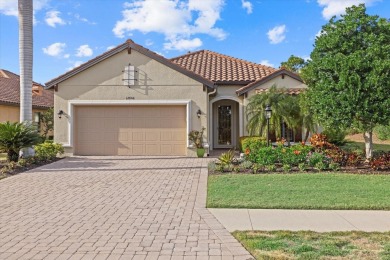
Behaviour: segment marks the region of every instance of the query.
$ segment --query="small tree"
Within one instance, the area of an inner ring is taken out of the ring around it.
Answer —
[[[28,123],[10,122],[0,123],[0,150],[6,152],[8,161],[13,161],[17,162],[19,158],[19,151],[23,148],[30,147],[40,142],[41,138],[38,133],[36,127]]]
[[[43,127],[43,131],[42,136],[46,139],[48,139],[48,133],[54,130],[54,110],[53,108],[49,108],[49,109],[42,113],[41,112],[40,118],[40,122]]]
[[[298,73],[302,70],[301,69],[305,67],[306,63],[306,61],[302,58],[297,56],[291,55],[287,61],[281,63],[281,67],[283,67],[293,72]]]
[[[379,124],[388,124],[390,118],[390,21],[386,19],[367,15],[364,4],[346,9],[346,14],[339,19],[333,18],[323,27],[321,36],[317,37],[311,59],[301,73],[309,87],[308,94],[309,104],[319,122],[326,127],[339,127],[343,128],[354,127],[364,131],[364,135],[367,159],[372,156],[372,136],[373,128]]]

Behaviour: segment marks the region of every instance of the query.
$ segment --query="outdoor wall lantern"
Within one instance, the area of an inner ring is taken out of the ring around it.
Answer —
[[[200,109],[198,109],[197,113],[196,113],[198,118],[200,118],[200,117],[202,113]]]
[[[63,118],[62,117],[63,114],[64,116],[64,111],[63,110],[59,110],[59,112],[57,114],[59,119]]]
[[[270,105],[268,104],[265,109],[265,116],[267,120],[267,146],[269,146],[270,145],[269,134],[270,119],[272,115],[272,110]]]

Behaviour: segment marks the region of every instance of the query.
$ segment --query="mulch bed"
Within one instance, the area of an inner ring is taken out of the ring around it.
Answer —
[[[41,166],[53,163],[54,162],[58,161],[64,158],[64,157],[62,158],[56,158],[52,160],[43,162],[36,163],[25,166],[18,166],[14,169],[8,171],[4,173],[0,173],[0,179],[11,176],[16,175],[23,172],[28,171]],[[0,164],[0,170],[7,165],[7,162],[3,161],[1,161]]]

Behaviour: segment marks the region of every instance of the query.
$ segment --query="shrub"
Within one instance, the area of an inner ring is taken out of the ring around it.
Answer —
[[[341,145],[345,143],[346,132],[343,130],[336,128],[330,128],[325,130],[324,130],[322,134],[326,136],[328,142],[337,145]]]
[[[243,152],[245,152],[252,162],[254,161],[257,153],[260,149],[266,147],[267,145],[265,138],[261,137],[244,137],[246,138],[242,138],[242,148]]]
[[[201,149],[199,148],[203,148],[203,132],[204,134],[205,127],[202,127],[202,129],[200,131],[194,130],[191,131],[188,135],[189,140],[194,144],[196,148]]]
[[[325,163],[323,162],[325,161],[321,161],[317,162],[314,166],[314,168],[318,170],[318,171],[322,171],[327,169],[328,165]]]
[[[291,165],[289,164],[283,164],[282,168],[284,172],[290,172],[292,169]]]
[[[270,147],[264,147],[260,149],[257,152],[254,156],[254,161],[259,164],[263,165],[267,165],[274,164],[278,162],[278,150],[274,148]]]
[[[329,165],[329,169],[333,170],[331,171],[336,171],[340,170],[340,165],[337,163],[330,163]]]
[[[226,165],[232,164],[234,159],[234,152],[235,154],[234,150],[229,150],[228,152],[224,153],[221,154],[218,159],[221,164]]]
[[[269,164],[271,165],[267,165],[266,164],[265,169],[270,172],[275,172],[277,167],[276,166],[275,164]]]
[[[35,152],[35,156],[40,160],[46,161],[51,160],[52,160],[57,157],[58,154],[62,154],[64,153],[64,149],[62,145],[58,143],[55,143],[51,141],[45,141],[44,143],[40,144],[34,146]]]
[[[347,160],[346,164],[347,166],[351,166],[355,167],[361,165],[363,161],[363,157],[356,153],[351,152],[353,153],[348,153],[347,156]]]
[[[309,153],[311,149],[309,146],[301,145],[294,145],[290,147],[277,147],[276,150],[278,154],[278,161],[283,164],[289,164],[293,166],[296,166],[301,163],[305,162]]]
[[[246,169],[250,169],[252,167],[253,163],[249,161],[244,161],[239,165],[242,167]]]
[[[38,143],[41,139],[41,138],[37,131],[36,127],[32,125],[27,123],[23,123],[15,122],[13,123],[9,122],[0,123],[0,150],[1,150],[7,153],[7,157],[8,161],[12,161],[17,162],[19,158],[19,151],[23,148],[30,147]]]
[[[377,157],[375,157],[372,159],[371,159],[369,164],[372,169],[377,170],[390,170],[390,152],[389,152],[381,154]]]
[[[390,125],[385,126],[383,125],[379,125],[374,128],[374,132],[380,140],[390,140]]]
[[[310,166],[312,167],[316,167],[316,165],[320,163],[325,163],[323,164],[328,165],[329,161],[328,163],[329,160],[324,154],[316,152],[313,152],[309,157],[308,161]]]
[[[306,171],[307,167],[307,164],[305,163],[302,163],[298,164],[298,169],[302,172]]]

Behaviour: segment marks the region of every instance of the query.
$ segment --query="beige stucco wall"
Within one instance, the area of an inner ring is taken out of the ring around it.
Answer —
[[[20,108],[17,106],[12,106],[0,105],[0,122],[4,122],[8,121],[13,122],[19,122],[20,116]],[[46,110],[38,109],[33,109],[33,116],[35,112],[43,112]]]
[[[191,105],[191,129],[199,129],[203,126],[207,127],[207,93],[203,89],[203,85],[197,81],[166,66],[132,49],[131,54],[125,50],[60,83],[58,89],[54,96],[55,108],[55,112],[62,110],[69,115],[68,106],[70,100],[114,100],[123,101],[130,97],[137,101],[142,100],[192,100]],[[67,144],[69,143],[68,136],[69,131],[68,126],[68,118],[64,116],[62,119],[55,117],[55,141]],[[123,70],[129,63],[137,69],[135,85],[130,87],[123,85]],[[199,108],[203,113],[200,119],[195,115]],[[70,147],[67,152],[72,153],[74,148]],[[192,155],[191,148],[187,154]],[[128,100],[129,104],[133,100]]]
[[[256,94],[256,89],[267,89],[273,86],[274,85],[278,88],[307,88],[307,86],[303,83],[302,82],[290,77],[286,75],[285,75],[283,79],[281,75],[253,89],[247,93],[247,97],[244,100],[244,105],[245,109],[246,107],[249,102],[250,97],[251,97]],[[244,121],[244,125],[246,126],[247,124],[247,119],[245,114]],[[246,127],[245,128],[244,135],[248,135],[248,132]]]

